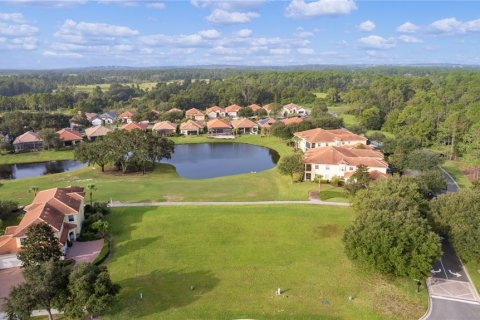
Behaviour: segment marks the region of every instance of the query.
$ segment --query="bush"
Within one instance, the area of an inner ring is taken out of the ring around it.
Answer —
[[[0,199],[0,219],[6,219],[12,216],[11,215],[11,214],[19,210],[18,207],[18,203],[14,201],[6,200],[1,201]]]
[[[85,241],[89,241],[101,239],[97,233],[87,230],[82,230],[81,234],[80,235],[77,239],[77,241],[83,242]]]
[[[105,239],[104,242],[103,246],[99,254],[93,262],[94,264],[99,265],[103,263],[108,257],[110,253],[110,250],[111,244],[109,239]]]

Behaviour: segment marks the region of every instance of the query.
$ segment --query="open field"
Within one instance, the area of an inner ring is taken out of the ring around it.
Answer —
[[[357,125],[358,124],[358,120],[357,119],[354,115],[345,113],[351,109],[351,106],[347,104],[341,104],[337,105],[328,107],[328,111],[334,113],[335,113],[344,120],[344,124],[347,129],[351,126]]]
[[[92,84],[88,85],[78,85],[74,86],[74,87],[77,92],[81,92],[92,93],[97,86],[99,86],[104,92],[109,90],[111,84]],[[141,83],[122,83],[122,85],[130,86],[134,85],[136,88],[137,84],[142,90],[150,90],[156,87],[157,83],[158,82],[143,82]]]
[[[28,191],[31,186],[36,186],[42,189],[72,185],[85,186],[89,184],[95,184],[98,189],[94,195],[96,201],[148,202],[157,201],[249,201],[272,200],[307,200],[309,191],[318,187],[312,182],[292,183],[289,177],[281,175],[276,168],[256,173],[251,173],[207,179],[186,179],[178,176],[173,166],[164,164],[159,164],[155,171],[144,175],[140,173],[122,175],[112,169],[108,172],[102,173],[99,168],[88,167],[59,174],[13,180],[2,180],[1,194],[3,199],[12,199],[22,204],[28,204],[34,196]],[[243,136],[234,141],[266,146],[276,150],[281,156],[294,151],[281,140],[273,137]],[[215,141],[204,137],[174,138],[177,143],[195,143]],[[342,192],[342,188],[337,188],[327,185],[322,185],[322,191],[336,190]],[[327,200],[332,201],[343,201],[337,197]]]
[[[462,173],[461,168],[462,164],[458,161],[456,161],[446,160],[442,166],[456,181],[458,185],[462,188],[466,188],[471,186],[471,182],[468,179],[466,175]]]
[[[315,92],[313,93],[317,98],[324,99],[327,97],[327,93],[323,92]]]
[[[112,228],[114,246],[112,256],[107,265],[113,279],[122,286],[119,302],[107,318],[112,319],[235,319],[239,318],[260,319],[418,319],[426,309],[426,293],[416,294],[414,281],[403,279],[392,282],[380,276],[367,274],[354,267],[343,253],[342,235],[344,227],[350,224],[354,216],[350,208],[325,207],[304,205],[258,206],[203,207],[198,206],[166,207],[116,208],[108,218]],[[279,298],[273,292],[279,287],[285,291]],[[353,301],[347,300],[350,294],[354,297]]]

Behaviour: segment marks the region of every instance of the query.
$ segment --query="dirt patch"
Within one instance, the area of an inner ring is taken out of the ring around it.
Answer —
[[[326,238],[335,237],[339,236],[342,232],[342,229],[336,225],[331,224],[327,224],[327,225],[316,226],[314,229],[314,234],[316,238]]]
[[[474,168],[466,169],[467,168],[463,168],[460,170],[466,177],[467,175],[468,180],[472,182],[476,179],[474,179],[475,176],[479,177],[480,175],[480,169],[475,170],[477,171],[476,173]]]

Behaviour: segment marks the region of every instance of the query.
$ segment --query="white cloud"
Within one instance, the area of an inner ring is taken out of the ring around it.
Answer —
[[[146,7],[157,9],[161,10],[166,8],[166,6],[164,2],[150,2],[146,4]]]
[[[409,35],[400,35],[398,38],[401,42],[406,43],[420,43],[423,41],[416,37]]]
[[[259,14],[255,12],[234,12],[228,11],[221,9],[215,9],[207,18],[208,21],[213,23],[220,24],[234,24],[245,23],[250,22],[254,18],[259,17]]]
[[[86,3],[88,1],[84,0],[8,0],[7,3],[15,5],[30,6],[41,6],[57,8],[74,7],[72,6],[82,5]]]
[[[404,23],[396,28],[396,31],[400,33],[416,33],[420,28],[416,25],[408,21]]]
[[[362,48],[371,49],[388,49],[396,46],[392,39],[386,39],[380,36],[376,35],[369,35],[371,36],[360,38],[358,41],[359,43]]]
[[[236,36],[242,38],[247,38],[251,36],[252,34],[252,30],[250,29],[242,29],[235,33]]]
[[[315,53],[314,49],[310,48],[299,48],[298,47],[297,52],[303,55],[313,55]]]
[[[103,23],[77,22],[68,18],[55,34],[56,37],[65,41],[75,43],[110,42],[122,41],[126,38],[140,34],[138,31],[125,26],[112,25]]]
[[[36,48],[38,40],[35,36],[40,30],[36,27],[27,23],[21,13],[0,13],[0,47],[3,48],[11,49],[32,50]]]
[[[452,33],[457,32],[460,28],[462,24],[462,22],[457,20],[456,18],[444,18],[446,19],[437,20],[430,24],[430,30],[434,32],[435,33]]]
[[[32,36],[38,32],[38,28],[27,24],[11,24],[11,25],[3,23],[0,22],[0,36],[13,37],[23,37]]]
[[[313,32],[305,31],[302,27],[298,27],[294,35],[297,37],[302,38],[306,38],[315,36]]]
[[[370,20],[366,20],[358,25],[358,29],[365,32],[369,32],[375,29],[376,26],[374,22]]]
[[[200,8],[204,8],[211,7],[215,9],[220,9],[228,11],[245,11],[257,9],[259,7],[266,1],[262,0],[244,0],[246,1],[238,0],[223,1],[213,0],[191,0],[191,4],[195,7]]]
[[[58,58],[81,58],[84,56],[80,54],[79,53],[67,52],[58,52],[47,50],[42,53],[44,56]]]
[[[200,34],[178,35],[171,36],[162,34],[154,34],[156,35],[151,35],[140,37],[140,44],[147,46],[163,46],[186,47],[201,47],[206,45],[204,38]]]
[[[22,13],[0,13],[0,21],[4,21],[18,23],[24,23],[25,21],[24,17]]]
[[[290,54],[291,50],[288,48],[274,48],[269,50],[269,53],[273,55],[286,55]]]
[[[305,0],[292,0],[286,9],[285,13],[287,17],[294,18],[304,18],[318,16],[336,16],[347,15],[358,8],[353,0],[319,0],[311,2],[305,2]]]
[[[198,32],[199,35],[204,38],[209,39],[216,39],[220,37],[222,35],[217,30],[213,29],[208,29],[210,30],[205,30]]]

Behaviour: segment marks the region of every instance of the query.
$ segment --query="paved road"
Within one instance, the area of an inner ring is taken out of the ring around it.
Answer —
[[[334,202],[329,202],[318,200],[310,200],[308,201],[261,201],[239,202],[150,202],[130,203],[126,203],[113,201],[109,203],[109,207],[132,207],[155,206],[169,206],[192,205],[252,205],[265,205],[288,204],[299,204],[322,205],[341,206],[346,207],[351,205],[350,203]]]
[[[443,241],[442,246],[444,253],[443,257],[435,263],[432,269],[432,276],[429,283],[440,283],[438,284],[430,285],[429,291],[430,297],[430,305],[429,312],[421,319],[430,320],[480,320],[480,305],[479,300],[472,283],[468,277],[460,260],[452,248],[447,241]],[[447,183],[447,192],[456,192],[459,188],[455,180],[446,171],[442,169],[443,175]]]

